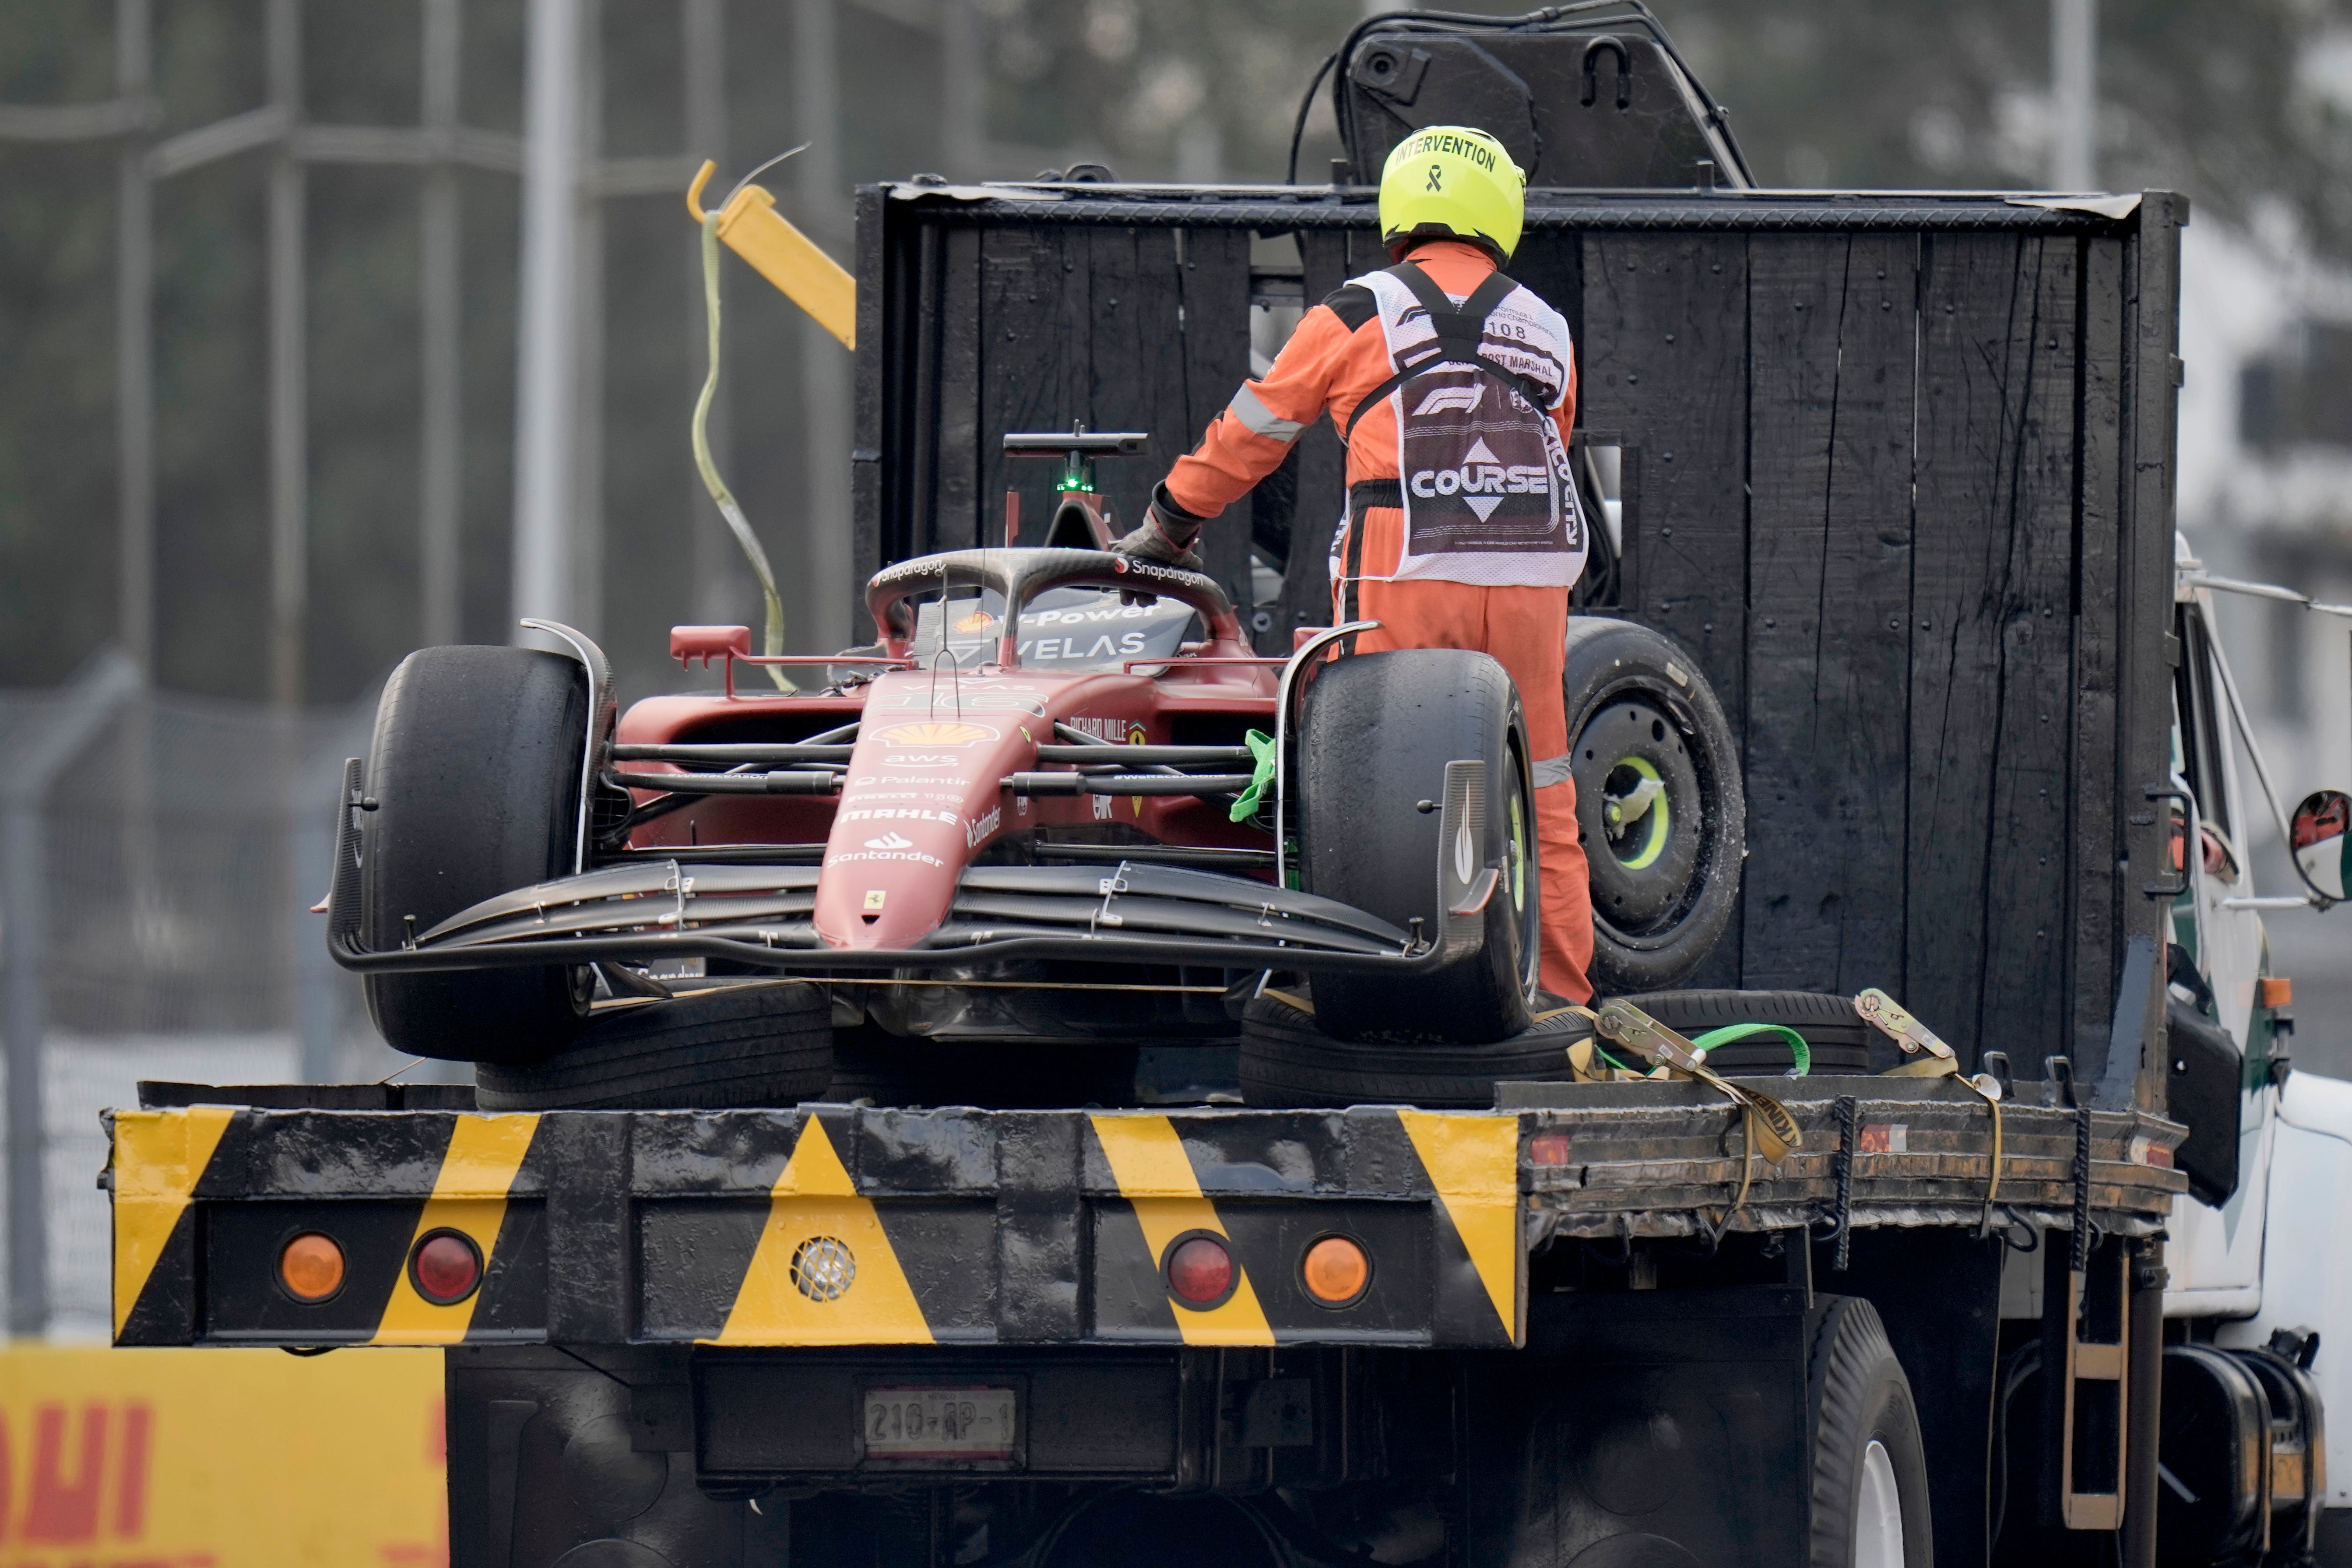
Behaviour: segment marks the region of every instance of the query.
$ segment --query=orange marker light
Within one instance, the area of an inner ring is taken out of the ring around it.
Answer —
[[[1302,1278],[1307,1292],[1318,1301],[1328,1306],[1348,1305],[1362,1295],[1370,1280],[1370,1260],[1361,1245],[1346,1237],[1331,1236],[1319,1239],[1308,1248],[1302,1262]]]
[[[2293,982],[2291,978],[2272,976],[2260,979],[2257,983],[2259,991],[2258,1000],[2261,1005],[2274,1008],[2293,1005]]]
[[[316,1303],[337,1294],[345,1278],[344,1253],[336,1242],[321,1233],[310,1232],[296,1236],[284,1246],[278,1264],[280,1280],[286,1289],[299,1301]]]

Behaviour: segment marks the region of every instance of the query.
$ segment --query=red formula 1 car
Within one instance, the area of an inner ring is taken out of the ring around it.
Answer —
[[[1161,1039],[1231,1037],[1238,999],[1271,971],[1315,975],[1327,1016],[1490,1040],[1526,1026],[1537,958],[1530,764],[1516,690],[1484,655],[1439,650],[1330,659],[1347,627],[1312,637],[1286,661],[1255,655],[1223,590],[1209,577],[1095,550],[1044,548],[952,552],[889,567],[867,589],[879,644],[834,658],[757,659],[740,627],[677,628],[673,654],[726,667],[725,694],[649,698],[615,721],[602,655],[579,634],[550,626],[579,657],[484,647],[425,649],[405,660],[385,690],[369,768],[352,763],[330,919],[336,957],[365,974],[378,1026],[402,1050],[509,1066],[551,1056],[604,1008],[659,1016],[679,994],[780,974],[829,984],[831,1011],[908,1037]],[[809,691],[762,689],[769,667],[816,667],[827,683]]]
[[[952,552],[892,565],[867,585],[877,643],[831,658],[754,658],[745,627],[677,627],[672,655],[724,669],[724,692],[648,698],[617,717],[604,655],[577,631],[532,622],[572,654],[482,647],[425,648],[404,661],[384,690],[369,761],[348,763],[329,909],[331,952],[366,978],[371,1013],[390,1044],[412,1054],[475,1060],[486,1105],[751,1104],[835,1090],[836,1038],[887,1059],[910,1043],[1138,1047],[1231,1040],[1270,982],[1297,1005],[1268,1036],[1342,1094],[1396,1089],[1335,1043],[1486,1046],[1528,1033],[1538,957],[1533,764],[1517,690],[1486,655],[1440,648],[1345,657],[1354,626],[1303,634],[1288,659],[1258,657],[1213,578],[1110,553],[1086,451],[1139,448],[1140,437],[1006,437],[1007,450],[1065,449],[1073,473],[1043,548]],[[1607,984],[1650,990],[1689,970],[1727,919],[1739,858],[1737,760],[1713,697],[1663,637],[1628,622],[1579,619],[1568,628],[1570,720]],[[806,691],[769,678],[790,668],[824,682]],[[1481,1058],[1465,1081],[1474,1099],[1495,1068]]]

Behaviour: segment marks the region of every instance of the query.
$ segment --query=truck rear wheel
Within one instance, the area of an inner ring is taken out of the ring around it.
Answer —
[[[1518,693],[1502,665],[1484,654],[1453,649],[1408,649],[1345,658],[1318,672],[1304,700],[1296,777],[1304,888],[1434,937],[1444,912],[1437,908],[1438,830],[1446,763],[1475,759],[1486,763],[1486,802],[1478,863],[1503,872],[1486,910],[1485,940],[1478,953],[1427,975],[1332,975],[1317,993],[1318,1016],[1326,1031],[1341,1037],[1394,1043],[1486,1043],[1515,1036],[1527,1027],[1536,990],[1540,912],[1530,761]]]
[[[551,1060],[507,1066],[484,1061],[477,1067],[477,1103],[483,1110],[709,1110],[792,1106],[823,1094],[835,1073],[830,1002],[824,988],[803,982],[781,981],[713,989],[619,1011],[598,1020]]]
[[[1579,822],[1587,856],[1596,936],[1590,978],[1604,994],[1670,987],[1695,971],[1722,935],[1736,905],[1744,847],[1745,805],[1739,747],[1717,700],[1693,660],[1662,634],[1631,622],[1579,615],[1568,626],[1562,686]]]
[[[1911,1391],[1874,1306],[1860,1297],[1825,1297],[1826,1309],[1813,1341],[1809,1384],[1811,1440],[1810,1568],[1933,1568],[1933,1544],[1923,1440]]]
[[[367,793],[377,807],[362,814],[362,938],[370,950],[388,951],[482,900],[573,871],[589,701],[585,673],[572,658],[530,649],[465,645],[418,649],[395,668],[380,701],[369,757]],[[388,1044],[407,1055],[516,1064],[549,1055],[579,1032],[587,1020],[593,973],[583,966],[369,975],[364,986],[371,1016]]]

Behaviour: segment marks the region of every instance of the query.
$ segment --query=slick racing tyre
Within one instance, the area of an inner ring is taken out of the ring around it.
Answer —
[[[369,950],[386,951],[483,900],[573,871],[590,693],[583,668],[570,658],[520,648],[469,646],[425,648],[410,655],[394,671],[380,701],[369,757],[367,793],[377,807],[361,814],[361,936]],[[364,986],[371,1016],[388,1044],[408,1055],[513,1064],[549,1055],[579,1032],[587,1021],[593,972],[569,966],[368,975]]]
[[[821,1096],[835,1074],[830,1001],[822,986],[783,980],[716,988],[615,1011],[587,1027],[559,1054],[544,1061],[503,1066],[485,1061],[477,1067],[477,1104],[485,1111],[575,1110],[706,1110],[792,1106]]]
[[[1807,1040],[1811,1075],[1871,1073],[1874,1042],[1882,1043],[1890,1066],[1898,1049],[1860,1017],[1850,996],[1803,992],[1717,990],[1677,990],[1630,995],[1623,999],[1687,1037],[1739,1024],[1770,1024],[1790,1028]],[[1710,1048],[1707,1063],[1727,1076],[1782,1074],[1790,1070],[1793,1054],[1781,1036],[1761,1032]]]
[[[1810,1568],[1933,1568],[1933,1543],[1923,1439],[1912,1393],[1874,1306],[1861,1297],[1822,1297],[1826,1308],[1813,1338],[1809,1383],[1811,1442]]]
[[[1245,1005],[1240,1044],[1240,1071],[1244,1100],[1250,1107],[1299,1108],[1402,1103],[1432,1108],[1492,1109],[1498,1081],[1570,1081],[1567,1049],[1592,1034],[1589,1022],[1565,1008],[1547,1012],[1520,1032],[1499,1041],[1475,1045],[1369,1043],[1334,1038],[1320,1027],[1309,996],[1271,988]]]
[[[1540,920],[1532,785],[1525,721],[1516,688],[1500,664],[1484,654],[1454,649],[1410,649],[1348,657],[1320,669],[1304,698],[1295,791],[1304,888],[1411,930],[1413,921],[1432,939],[1441,929],[1438,889],[1439,827],[1446,763],[1458,759],[1484,762],[1486,790],[1483,843],[1475,847],[1476,866],[1500,869],[1501,880],[1486,906],[1484,941],[1478,952],[1430,973],[1331,975],[1318,992],[1320,1023],[1336,1037],[1403,1043],[1496,1041],[1526,1029],[1537,982]]]
[[[1739,746],[1714,694],[1692,660],[1662,635],[1633,622],[1579,616],[1568,622],[1563,691],[1580,836],[1586,851],[1596,933],[1591,978],[1604,994],[1674,985],[1696,969],[1726,929],[1736,905],[1744,848],[1745,804]]]

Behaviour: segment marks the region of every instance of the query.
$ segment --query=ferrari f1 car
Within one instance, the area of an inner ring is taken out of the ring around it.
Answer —
[[[370,761],[348,764],[329,916],[336,959],[364,974],[373,1016],[398,1049],[481,1063],[485,1102],[516,1072],[583,1072],[575,1104],[688,1047],[699,1056],[703,1099],[821,1091],[835,1024],[883,1040],[1169,1043],[1233,1038],[1246,1003],[1271,983],[1312,989],[1317,1028],[1336,1039],[1493,1043],[1528,1030],[1538,950],[1533,759],[1516,689],[1493,659],[1451,649],[1341,655],[1362,623],[1304,634],[1288,658],[1260,657],[1213,578],[1088,548],[1010,548],[945,552],[890,566],[866,590],[878,643],[831,658],[755,658],[744,627],[677,627],[672,655],[724,669],[722,691],[644,700],[616,718],[605,658],[585,636],[546,624],[574,655],[483,647],[425,648],[403,662],[383,694]],[[1583,679],[1597,889],[1619,914],[1613,951],[1639,970],[1645,921],[1687,951],[1692,922],[1719,926],[1738,865],[1708,785],[1736,770],[1695,738],[1687,668],[1617,645],[1654,636],[1621,622],[1577,623],[1601,655]],[[779,1080],[775,1040],[788,1024],[807,1047]],[[780,668],[816,671],[816,689],[756,688]],[[733,1050],[744,1062],[730,1090],[709,1063]],[[582,1030],[618,1048],[583,1058]]]

